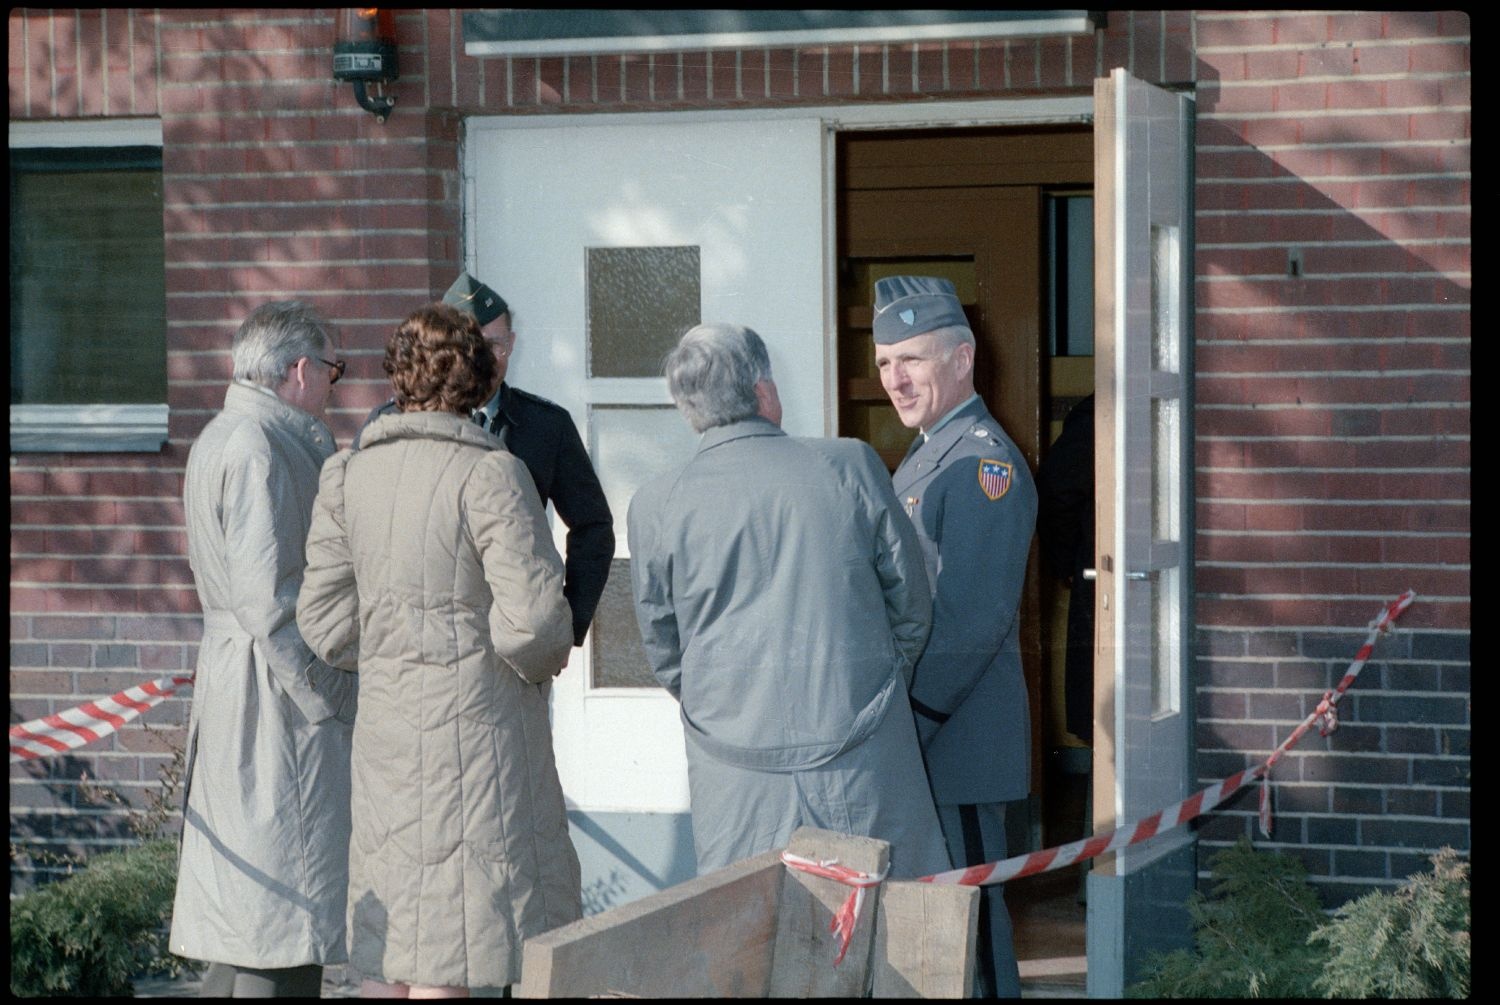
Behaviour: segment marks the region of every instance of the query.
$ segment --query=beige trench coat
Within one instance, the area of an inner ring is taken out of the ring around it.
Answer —
[[[305,558],[304,548],[321,466],[335,446],[324,423],[261,389],[236,383],[227,389],[224,410],[208,423],[189,453],[184,491],[189,558],[204,616],[189,727],[191,774],[170,942],[174,954],[261,969],[344,962],[349,821],[349,755],[355,706],[355,678],[318,661],[300,635],[294,618]]]
[[[500,986],[519,979],[522,940],[581,917],[580,870],[569,836],[548,721],[547,683],[565,664],[572,644],[571,615],[562,591],[563,568],[528,470],[491,435],[460,416],[443,413],[399,413],[380,417],[364,431],[362,450],[340,452],[324,467],[307,548],[308,567],[298,607],[298,620],[312,648],[334,665],[359,671],[361,708],[355,725],[349,902],[350,964],[363,975],[387,981],[433,985]]]

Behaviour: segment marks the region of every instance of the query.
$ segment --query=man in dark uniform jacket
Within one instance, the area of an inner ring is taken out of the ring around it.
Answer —
[[[1029,706],[1021,660],[1018,612],[1037,509],[1037,495],[1024,457],[975,392],[973,373],[975,340],[951,281],[939,278],[900,276],[879,280],[875,286],[874,353],[881,380],[903,425],[921,432],[893,477],[894,491],[915,524],[934,595],[931,634],[914,674],[910,697],[940,823],[956,868],[1007,858],[1004,803],[1026,798],[1030,787]],[[1020,995],[1019,971],[1001,884],[982,888],[976,992],[979,997]]]
[[[527,466],[544,503],[550,502],[567,528],[564,593],[571,608],[575,646],[582,645],[603,591],[613,558],[615,542],[612,515],[600,483],[569,412],[557,404],[503,382],[515,339],[507,303],[499,295],[464,271],[444,295],[443,301],[476,317],[486,338],[493,344],[502,381],[494,396],[472,416],[475,422],[484,426]],[[396,410],[394,398],[372,410],[352,443],[357,450],[365,426],[379,415]]]

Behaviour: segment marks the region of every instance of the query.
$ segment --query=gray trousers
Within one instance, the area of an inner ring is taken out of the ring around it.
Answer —
[[[202,980],[200,997],[268,998],[275,997],[320,997],[323,967],[315,964],[289,968],[269,969],[250,968],[215,962],[210,964]]]
[[[1020,978],[1009,916],[1003,900],[1003,883],[981,887],[975,988],[974,997],[1000,997],[1019,998],[1021,994]],[[989,804],[937,805],[938,816],[954,867],[959,868],[998,861],[1007,857],[1004,803]]]

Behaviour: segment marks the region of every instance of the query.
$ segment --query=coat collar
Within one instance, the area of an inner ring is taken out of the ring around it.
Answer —
[[[758,416],[712,428],[702,434],[697,452],[700,454],[712,448],[734,440],[750,437],[785,436],[785,432],[779,427],[764,418]]]
[[[365,449],[378,443],[403,439],[435,439],[455,441],[487,449],[495,449],[500,443],[499,439],[476,424],[468,417],[448,412],[394,412],[380,416],[367,427],[361,440],[361,449]]]
[[[925,439],[919,434],[902,463],[920,455],[925,460],[937,461],[956,445],[973,427],[974,422],[987,418],[990,414],[982,399],[975,397],[956,413],[934,433]]]
[[[270,389],[236,380],[226,388],[224,412],[250,416],[288,431],[299,438],[331,449],[335,446],[332,433],[323,421],[283,400]]]
[[[898,494],[908,491],[932,476],[940,469],[946,455],[952,451],[968,436],[978,423],[989,416],[988,410],[981,399],[971,402],[925,442],[919,437],[908,452],[893,476],[893,486]]]

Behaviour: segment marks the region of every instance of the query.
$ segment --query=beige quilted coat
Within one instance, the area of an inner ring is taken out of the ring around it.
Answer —
[[[362,450],[336,453],[324,466],[307,544],[308,565],[298,603],[298,623],[308,644],[328,662],[360,674],[360,703],[354,727],[348,910],[351,966],[365,977],[426,985],[499,986],[518,981],[523,940],[581,917],[580,868],[570,840],[549,727],[546,684],[564,665],[572,644],[570,612],[562,592],[563,565],[550,537],[542,505],[525,467],[484,430],[447,412],[383,416],[364,431]]]

